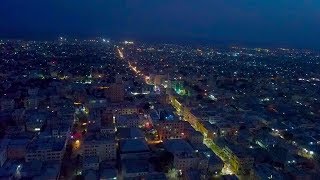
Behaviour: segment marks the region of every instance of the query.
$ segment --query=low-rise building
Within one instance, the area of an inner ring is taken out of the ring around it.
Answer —
[[[160,140],[171,139],[176,139],[185,138],[186,134],[185,133],[185,129],[187,122],[181,120],[173,113],[173,109],[169,106],[161,109],[161,107],[158,111],[154,110],[153,109],[150,113],[150,117],[151,121],[158,133],[159,137]]]
[[[117,139],[121,140],[128,139],[144,139],[145,137],[143,131],[138,128],[118,128],[117,131]]]
[[[100,132],[103,134],[112,134],[116,132],[116,128],[114,123],[111,123],[107,125],[101,125],[100,128]]]
[[[103,113],[106,114],[110,113],[116,115],[135,114],[138,113],[138,109],[136,105],[129,103],[131,104],[127,103],[120,103],[118,104],[108,104]]]
[[[119,179],[133,178],[140,179],[141,179],[147,175],[148,175],[151,169],[150,170],[150,165],[148,161],[147,160],[137,159],[125,159],[123,160],[122,161],[121,167],[122,171],[122,178]]]
[[[66,139],[46,138],[40,138],[42,137],[34,139],[30,144],[28,144],[26,153],[25,158],[26,162],[29,162],[34,160],[49,161],[61,161],[65,152],[66,146]]]
[[[166,150],[174,155],[174,160],[173,164],[176,169],[181,170],[187,170],[191,168],[197,168],[198,166],[199,161],[199,157],[198,157],[193,149],[190,144],[188,144],[185,140],[179,139],[170,139],[172,140],[168,140],[164,141],[164,146]]]
[[[171,121],[159,121],[154,124],[156,129],[158,132],[159,138],[160,140],[171,139],[177,139],[184,138],[185,136],[185,125],[187,122],[179,120],[175,120]]]
[[[150,157],[150,150],[147,143],[144,139],[127,139],[123,140],[120,140],[119,143],[120,153],[121,159],[128,158],[137,158],[146,159]]]
[[[182,152],[178,152],[174,154],[174,160],[173,165],[176,169],[183,170],[187,170],[193,168],[197,168],[199,161],[198,155],[197,157],[195,153]]]
[[[84,139],[82,149],[83,156],[95,156],[99,157],[99,160],[100,162],[104,160],[115,160],[116,158],[116,154],[117,144],[114,136],[111,136],[107,137],[99,133],[97,134],[89,135]]]
[[[193,129],[192,130],[188,130],[186,133],[187,139],[190,143],[198,144],[202,144],[203,142],[204,137],[203,136],[201,133],[202,132],[197,131]]]
[[[143,126],[144,122],[146,121],[144,117],[137,114],[126,114],[124,115],[117,115],[115,118],[117,128],[120,127],[139,127]]]
[[[52,136],[56,138],[67,138],[70,132],[70,128],[69,125],[65,124],[62,124],[58,125],[52,128]]]

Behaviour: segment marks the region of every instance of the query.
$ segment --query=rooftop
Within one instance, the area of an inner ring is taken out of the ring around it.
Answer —
[[[117,137],[120,139],[137,139],[144,138],[144,136],[143,131],[138,128],[118,128],[117,131]]]
[[[37,151],[40,150],[60,151],[64,148],[65,144],[65,139],[46,138],[45,138],[35,138],[27,147],[27,151],[32,153]]]
[[[182,139],[172,139],[164,141],[164,146],[166,150],[174,154],[182,152],[192,153],[194,151],[190,144],[186,141]]]
[[[120,140],[119,144],[120,146],[120,152],[123,153],[129,153],[144,152],[148,152],[149,150],[149,148],[145,140],[141,139],[131,139],[129,140]]]
[[[149,164],[147,160],[131,159],[126,159],[122,161],[122,167],[125,171],[127,173],[134,173],[149,172],[150,166],[149,168]]]

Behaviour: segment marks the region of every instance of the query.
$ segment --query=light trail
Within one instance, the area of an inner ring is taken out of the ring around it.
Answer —
[[[120,58],[123,59],[124,59],[124,55],[122,51],[118,48],[117,49],[118,53]]]
[[[131,70],[137,75],[141,77],[142,77],[145,82],[145,83],[149,84],[150,77],[145,75],[146,74],[143,74],[140,70],[139,71],[137,67],[132,65],[130,62],[131,61],[128,61],[128,65]],[[120,58],[123,59],[124,59],[124,53],[119,49],[121,48],[117,48],[118,53]]]

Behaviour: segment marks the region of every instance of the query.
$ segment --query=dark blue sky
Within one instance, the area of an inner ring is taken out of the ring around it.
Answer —
[[[192,41],[238,43],[249,44],[259,43],[267,45],[315,48],[320,49],[320,0],[0,0],[0,37],[5,38],[50,38],[61,35],[75,36],[79,37],[106,36],[120,38],[143,39],[173,41],[177,40]]]

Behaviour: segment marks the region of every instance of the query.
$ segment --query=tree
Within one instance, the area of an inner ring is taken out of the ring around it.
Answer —
[[[177,170],[173,168],[172,168],[170,169],[169,170],[167,174],[168,178],[169,179],[178,179],[178,170]]]
[[[162,151],[164,152],[161,152],[159,157],[160,159],[160,161],[159,162],[162,168],[163,172],[168,172],[170,168],[171,169],[173,165],[173,162],[174,158],[173,154],[167,151]]]

